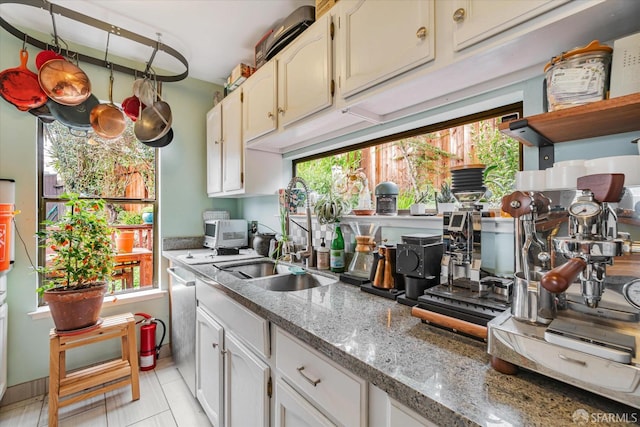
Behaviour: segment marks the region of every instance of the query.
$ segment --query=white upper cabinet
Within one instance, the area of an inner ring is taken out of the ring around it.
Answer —
[[[276,57],[278,78],[278,119],[280,128],[284,128],[298,121],[332,105],[333,98],[332,91],[333,65],[332,56],[331,15],[327,13],[307,29]]]
[[[455,0],[450,3],[452,7],[451,19],[454,23],[453,37],[454,49],[457,51],[480,42],[501,32],[507,30],[570,1],[568,0],[536,0],[516,1],[494,0]]]
[[[207,163],[207,193],[211,195],[222,192],[222,105],[220,102],[210,110],[206,116],[206,141]]]
[[[223,120],[222,133],[222,150],[223,162],[222,166],[223,180],[223,188],[224,192],[239,190],[243,189],[243,147],[241,122],[242,114],[242,107],[240,90],[227,96],[222,104],[222,116]]]
[[[212,108],[207,114],[207,194],[211,196],[239,190],[243,188],[243,142],[241,138],[241,105],[240,92],[229,94],[223,101]]]
[[[269,61],[253,74],[249,79],[245,81],[241,87],[243,94],[243,137],[245,142],[247,142],[264,135],[277,129],[277,110],[276,61]]]
[[[382,0],[341,0],[339,26],[341,44],[340,53],[340,83],[342,96],[347,97],[406,71],[421,65],[435,58],[435,47],[434,0],[408,0],[404,1]]]
[[[207,114],[207,192],[210,197],[238,197],[256,195],[276,194],[277,190],[281,185],[282,167],[282,155],[251,150],[246,150],[242,137],[243,111],[242,90],[238,89],[226,97]]]

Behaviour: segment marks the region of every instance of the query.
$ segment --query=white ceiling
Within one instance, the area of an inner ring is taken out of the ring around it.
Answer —
[[[301,5],[315,5],[315,0],[51,0],[52,3],[122,28],[153,40],[158,39],[159,32],[161,42],[181,53],[189,62],[189,77],[222,85],[233,68],[239,63],[254,64],[254,47],[278,19],[285,17]],[[48,10],[13,3],[9,0],[4,0],[0,10],[3,19],[27,34],[46,42],[38,33],[53,34],[53,24]],[[55,14],[56,29],[59,36],[67,42],[106,52],[107,32],[95,29]],[[117,36],[110,36],[108,53],[141,63],[132,68],[142,69],[151,56],[153,49]],[[152,67],[166,70],[176,74],[184,73],[184,66],[167,54],[159,52],[154,59]]]

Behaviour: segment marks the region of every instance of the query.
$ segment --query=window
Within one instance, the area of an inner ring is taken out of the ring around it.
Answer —
[[[136,291],[154,286],[155,245],[154,218],[157,211],[157,162],[155,149],[145,146],[136,139],[133,130],[133,123],[129,121],[127,128],[121,137],[111,140],[104,140],[93,134],[70,129],[57,121],[46,124],[39,121],[38,141],[39,201],[38,224],[47,219],[56,221],[66,207],[60,195],[66,192],[78,193],[82,198],[103,198],[106,202],[106,214],[112,227],[114,247],[117,251],[114,275],[110,290],[112,294]],[[39,248],[38,265],[45,265],[48,255],[45,248]],[[133,247],[116,248],[120,241],[133,241]]]
[[[486,201],[498,206],[502,196],[512,192],[516,172],[521,169],[521,146],[517,141],[499,132],[497,128],[503,117],[522,117],[522,104],[514,104],[454,120],[367,142],[341,150],[294,161],[294,174],[303,178],[313,190],[320,194],[332,193],[348,200],[352,208],[364,206],[362,199],[370,193],[373,198],[375,186],[382,181],[392,181],[399,186],[398,209],[408,209],[411,204],[421,201],[431,208],[435,208],[437,196],[442,197],[450,180],[450,167],[468,164],[485,164],[484,183],[488,190],[485,195]],[[370,192],[362,190],[366,184]]]

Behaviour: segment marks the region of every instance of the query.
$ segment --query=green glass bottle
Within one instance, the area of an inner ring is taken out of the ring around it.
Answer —
[[[331,243],[330,258],[330,268],[332,272],[340,273],[344,272],[345,268],[344,241],[341,229],[338,222],[335,229],[335,235]]]

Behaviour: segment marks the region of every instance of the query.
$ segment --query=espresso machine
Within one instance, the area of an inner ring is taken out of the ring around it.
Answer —
[[[506,374],[515,374],[520,366],[640,409],[640,357],[636,354],[640,343],[640,284],[638,263],[629,260],[636,248],[628,233],[619,232],[619,219],[616,212],[633,212],[633,207],[625,210],[621,203],[624,192],[624,174],[598,174],[578,178],[576,195],[567,210],[568,224],[566,236],[559,232],[547,242],[537,238],[537,225],[531,230],[531,216],[545,214],[545,207],[540,198],[528,193],[513,194],[503,198],[503,210],[516,212],[521,220],[518,232],[525,234],[523,247],[517,247],[521,260],[521,270],[516,275],[512,308],[489,322],[488,350],[493,368]],[[539,251],[530,249],[539,244]],[[633,217],[628,222],[638,221]]]
[[[412,309],[412,314],[426,322],[484,340],[487,336],[486,323],[509,308],[513,281],[509,278],[504,278],[489,276],[481,271],[481,213],[475,209],[476,202],[485,194],[486,188],[483,184],[484,165],[467,165],[460,167],[452,168],[452,192],[462,207],[459,211],[449,213],[444,215],[444,234],[445,248],[441,261],[440,284],[425,290],[423,295],[418,297],[418,306]]]

